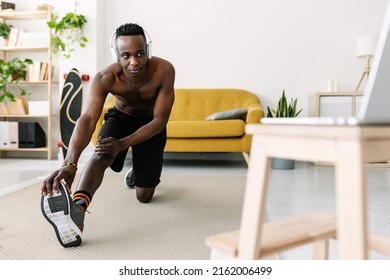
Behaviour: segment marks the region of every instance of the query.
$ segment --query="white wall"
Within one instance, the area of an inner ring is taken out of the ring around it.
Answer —
[[[177,69],[176,87],[186,87],[199,88],[211,87],[226,88],[230,87],[247,89],[260,97],[264,107],[268,105],[274,106],[284,88],[288,97],[298,97],[304,116],[308,114],[309,96],[315,92],[326,90],[327,80],[332,79],[338,83],[340,91],[353,91],[356,86],[366,62],[355,57],[356,38],[363,35],[378,35],[388,0],[201,0],[109,0],[77,0],[77,11],[87,16],[88,23],[84,31],[89,40],[87,49],[79,49],[70,60],[60,62],[60,76],[75,66],[84,74],[89,74],[92,78],[94,73],[110,63],[109,42],[110,35],[121,24],[128,22],[137,22],[145,28],[153,39],[153,54],[170,60]],[[48,0],[44,2],[53,5],[57,14],[63,14],[74,9],[74,1]],[[18,10],[31,9],[42,2],[38,0],[15,0]],[[89,83],[85,83],[85,92],[89,91]]]
[[[388,0],[210,0],[109,0],[77,0],[77,10],[87,16],[88,23],[84,31],[90,42],[87,49],[81,49],[69,61],[60,61],[61,70],[66,72],[75,66],[83,73],[93,76],[96,71],[111,63],[111,59],[108,47],[110,34],[121,24],[127,22],[137,22],[145,28],[153,39],[153,54],[170,60],[177,69],[176,87],[187,87],[200,88],[211,87],[225,88],[230,87],[247,89],[258,95],[265,106],[269,105],[274,106],[284,88],[288,97],[298,97],[301,106],[304,110],[301,115],[307,115],[309,98],[312,93],[326,90],[327,80],[332,79],[338,83],[340,91],[354,91],[366,62],[355,57],[356,38],[363,35],[378,35]],[[48,0],[44,2],[56,7],[55,11],[60,14],[73,10],[74,1]],[[43,2],[39,0],[15,0],[18,9],[30,9]],[[85,92],[89,90],[89,84],[85,83]]]
[[[299,97],[300,104],[304,109],[302,115],[308,114],[309,95],[317,91],[326,91],[328,78],[338,82],[340,91],[354,91],[366,62],[355,57],[356,38],[363,35],[378,34],[388,0],[220,0],[152,0],[136,1],[111,0],[105,2],[106,28],[111,31],[124,22],[137,22],[145,28],[153,39],[153,54],[170,60],[175,66],[177,72],[176,87],[221,87],[231,87],[247,89],[257,94],[265,105],[274,105],[284,88],[288,97]],[[108,50],[105,58],[110,61]]]

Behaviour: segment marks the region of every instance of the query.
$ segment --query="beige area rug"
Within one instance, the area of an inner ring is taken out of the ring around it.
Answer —
[[[91,213],[86,215],[84,231],[84,240],[81,246],[76,248],[63,248],[56,239],[54,229],[44,218],[40,210],[40,184],[0,197],[0,260],[67,260],[72,259],[95,260],[121,260],[125,259],[148,260],[171,260],[175,259],[190,260],[209,259],[210,249],[204,245],[207,236],[239,228],[245,184],[245,177],[229,176],[222,177],[214,176],[163,176],[151,204],[140,204],[135,197],[135,191],[124,188],[122,174],[107,174],[102,185],[96,194],[89,209]]]

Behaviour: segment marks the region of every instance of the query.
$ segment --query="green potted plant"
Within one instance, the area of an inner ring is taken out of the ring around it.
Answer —
[[[1,40],[0,45],[6,45],[6,42],[9,37],[11,31],[12,25],[11,25],[7,23],[0,22],[0,34]]]
[[[82,29],[85,24],[87,20],[84,15],[83,15],[70,12],[60,19],[55,15],[52,16],[51,20],[46,23],[53,32],[52,34],[51,43],[52,53],[56,55],[57,54],[61,53],[63,58],[68,59],[74,50],[74,44],[78,44],[81,48],[85,48],[88,41],[86,37],[82,36]]]
[[[298,98],[293,99],[292,97],[290,102],[288,102],[285,93],[284,89],[282,95],[279,100],[276,109],[271,109],[267,105],[267,117],[297,117],[301,113],[302,109],[297,110],[297,104]],[[271,165],[272,169],[286,170],[284,169],[295,169],[295,161],[293,160],[278,158],[273,158]]]
[[[276,110],[272,109],[270,109],[267,105],[267,117],[297,117],[303,109],[298,110],[297,112],[297,98],[293,99],[292,98],[289,104],[285,95],[285,91],[284,89],[281,98],[280,96]]]
[[[26,59],[22,60],[16,57],[9,61],[5,61],[0,59],[0,100],[1,103],[6,97],[12,101],[15,101],[15,96],[10,90],[9,85],[14,83],[19,91],[21,96],[25,96],[27,93],[25,89],[21,85],[21,81],[25,80],[28,65],[33,63],[31,59]]]

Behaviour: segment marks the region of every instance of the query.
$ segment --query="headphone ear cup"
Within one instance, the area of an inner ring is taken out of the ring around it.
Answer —
[[[150,41],[147,45],[147,55],[150,60],[152,57],[152,44]]]
[[[116,50],[114,47],[110,47],[112,58],[114,62],[119,62],[119,58]]]

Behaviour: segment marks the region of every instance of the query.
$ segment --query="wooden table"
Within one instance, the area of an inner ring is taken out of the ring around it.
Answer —
[[[336,196],[338,253],[340,259],[367,259],[369,247],[381,248],[385,247],[389,248],[389,240],[383,237],[370,239],[367,230],[366,195],[366,170],[365,163],[369,162],[386,161],[390,158],[390,126],[316,126],[294,125],[273,125],[255,124],[246,126],[246,133],[253,135],[250,157],[238,246],[238,257],[242,259],[257,259],[260,253],[261,230],[264,220],[268,184],[272,157],[285,158],[306,161],[325,161],[334,163],[336,178]]]

